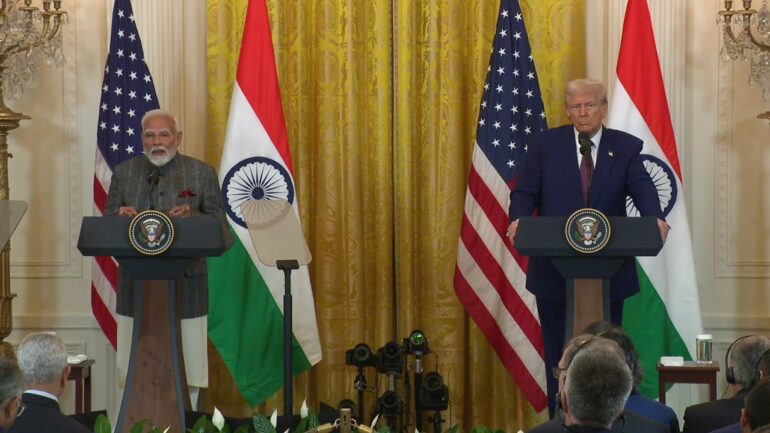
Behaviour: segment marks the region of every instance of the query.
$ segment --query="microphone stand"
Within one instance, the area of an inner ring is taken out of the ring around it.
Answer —
[[[159,183],[159,178],[160,174],[159,174],[158,170],[152,170],[148,176],[147,181],[149,185],[149,210],[155,210],[156,208],[155,200],[154,195],[154,191]]]
[[[366,376],[364,374],[364,370],[362,365],[358,365],[358,373],[354,381],[354,386],[357,391],[358,407],[358,411],[357,418],[359,422],[363,422],[364,418],[364,392],[368,387]]]
[[[413,382],[415,394],[415,425],[418,432],[423,432],[422,407],[420,400],[420,394],[422,391],[422,377],[423,369],[421,357],[423,353],[419,352],[415,352],[414,380]]]

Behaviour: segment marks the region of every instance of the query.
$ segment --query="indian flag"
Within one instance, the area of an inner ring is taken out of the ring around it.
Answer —
[[[248,6],[219,175],[230,230],[234,239],[233,247],[222,256],[208,261],[210,293],[209,337],[218,350],[246,401],[254,407],[275,393],[283,384],[283,312],[284,274],[276,268],[263,265],[258,258],[240,211],[240,205],[247,200],[287,199],[298,214],[291,160],[275,64],[274,54],[265,0],[251,0]],[[319,362],[322,356],[314,308],[314,302],[307,267],[303,266],[292,274],[291,286],[293,298],[293,370],[296,375]]]
[[[658,189],[662,210],[671,229],[664,247],[656,257],[639,257],[638,266],[641,292],[625,301],[623,324],[639,352],[645,375],[640,391],[648,396],[657,396],[657,376],[656,363],[661,355],[679,355],[692,360],[695,338],[702,329],[690,234],[684,198],[680,164],[664,88],[649,11],[645,0],[628,0],[619,55],[616,71],[617,77],[609,115],[609,127],[632,133],[644,141],[643,156],[644,164]]]

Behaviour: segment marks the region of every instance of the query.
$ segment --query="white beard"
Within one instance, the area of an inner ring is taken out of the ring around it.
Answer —
[[[176,155],[177,151],[176,147],[169,150],[159,146],[155,148],[144,152],[149,161],[154,165],[158,167],[161,167],[165,165]],[[159,154],[154,152],[159,150],[163,152]]]

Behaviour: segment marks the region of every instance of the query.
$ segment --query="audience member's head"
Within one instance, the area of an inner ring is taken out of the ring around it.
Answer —
[[[623,329],[618,325],[604,320],[600,320],[590,324],[585,328],[584,333],[594,335],[600,335],[612,330],[619,329]]]
[[[574,337],[568,341],[564,348],[562,357],[553,373],[558,382],[558,388],[560,393],[563,392],[567,368],[570,363],[575,352],[586,343],[596,338],[595,336],[588,334],[583,334]]]
[[[761,380],[746,397],[745,407],[742,409],[740,423],[742,432],[747,433],[751,432],[759,428],[770,424],[770,380]]]
[[[756,373],[758,364],[762,356],[770,347],[770,339],[764,336],[758,335],[750,335],[752,336],[743,337],[735,341],[729,351],[729,357],[727,361],[728,369],[732,369],[735,384],[742,389],[750,389],[753,385],[757,377]]]
[[[566,425],[577,425],[609,428],[622,412],[632,387],[632,377],[623,352],[615,342],[602,337],[593,337],[576,346],[571,352],[571,358],[568,364],[562,393],[560,397],[563,405]]]
[[[638,388],[643,379],[643,370],[639,360],[639,356],[631,339],[622,327],[605,321],[598,321],[589,325],[585,330],[587,333],[603,337],[611,340],[618,344],[624,353],[626,362],[632,374],[633,380],[633,392],[638,392]]]
[[[4,432],[9,430],[21,408],[20,395],[22,393],[24,382],[22,373],[14,360],[0,356],[0,427]]]
[[[24,337],[18,348],[17,355],[19,366],[23,372],[29,388],[50,392],[58,397],[63,393],[66,383],[70,368],[67,364],[67,354],[64,342],[56,334],[46,333],[32,333]]]

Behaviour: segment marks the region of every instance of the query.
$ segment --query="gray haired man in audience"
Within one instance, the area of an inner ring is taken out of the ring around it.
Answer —
[[[757,367],[762,356],[770,347],[770,339],[761,335],[750,335],[735,340],[729,350],[729,355],[726,368],[728,374],[733,380],[733,387],[738,390],[732,397],[698,404],[687,407],[684,414],[684,422],[683,433],[705,433],[725,427],[738,422],[747,395],[758,378]]]
[[[23,388],[23,376],[15,360],[7,358],[0,357],[0,432],[7,432],[10,428],[19,413],[23,411],[24,407],[20,400],[20,395]]]
[[[613,423],[621,414],[632,387],[632,377],[623,353],[616,343],[602,338],[598,338],[585,344],[575,352],[567,370],[564,389],[560,397],[563,407],[566,425],[571,425],[573,431],[609,432]]]
[[[17,355],[19,366],[23,373],[27,383],[27,388],[22,395],[22,402],[27,409],[16,420],[9,433],[37,433],[42,432],[85,433],[90,432],[87,428],[73,419],[62,414],[60,409],[59,400],[64,391],[70,368],[67,363],[67,354],[65,344],[58,336],[48,333],[33,333],[26,336],[21,342],[18,348]]]
[[[532,433],[562,433],[566,430],[575,433],[591,432],[636,433],[669,433],[668,427],[662,424],[636,414],[627,412],[623,415],[623,407],[632,386],[632,377],[621,348],[615,342],[605,338],[589,335],[581,335],[575,337],[567,343],[554,375],[558,381],[559,399],[564,413],[558,409],[553,419],[528,431]]]

